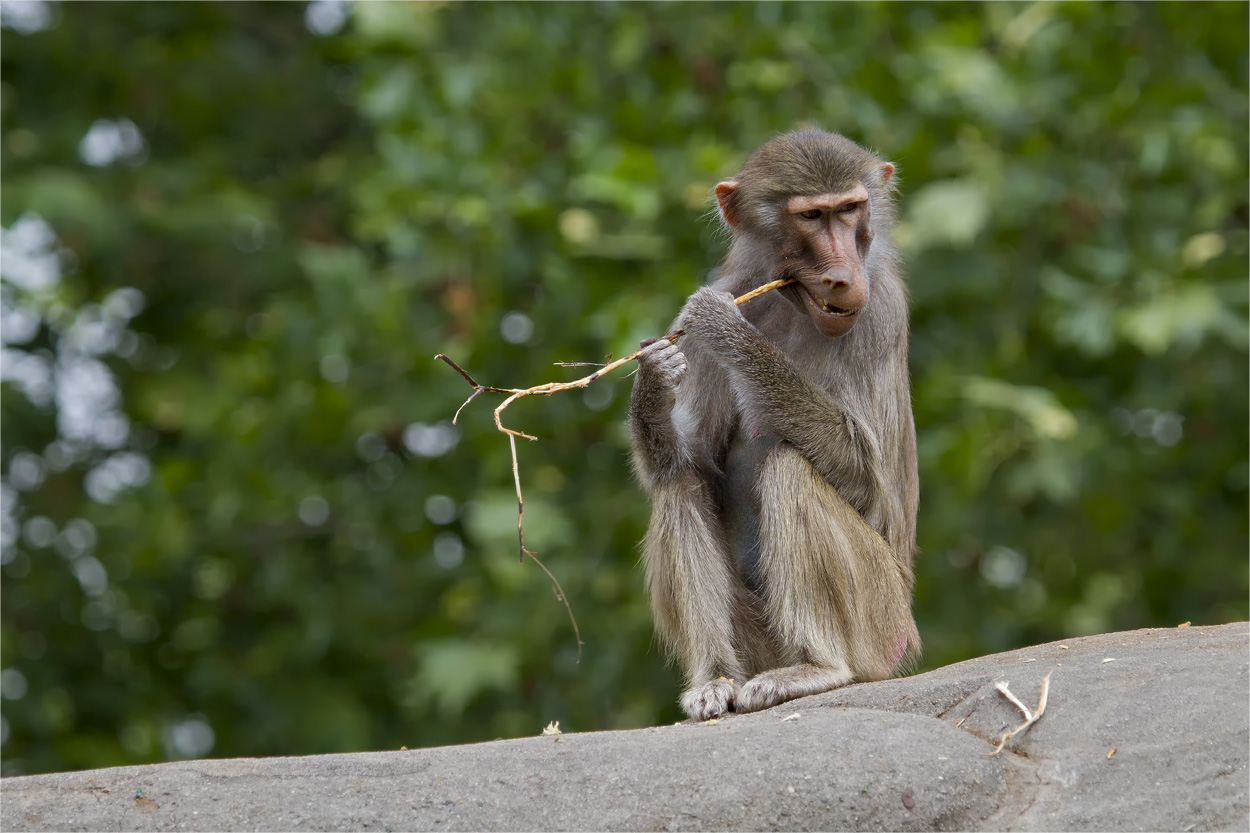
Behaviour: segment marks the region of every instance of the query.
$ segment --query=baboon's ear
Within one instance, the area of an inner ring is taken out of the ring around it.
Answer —
[[[882,185],[887,184],[895,171],[895,166],[891,163],[887,162],[882,165],[881,171],[882,177]]]
[[[739,221],[737,206],[738,183],[734,181],[725,181],[718,184],[715,188],[715,192],[721,217],[731,227],[736,227]]]

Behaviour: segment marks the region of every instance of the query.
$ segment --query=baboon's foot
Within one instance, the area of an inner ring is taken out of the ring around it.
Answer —
[[[701,721],[724,715],[735,710],[737,700],[734,680],[722,676],[693,687],[681,695],[681,706],[691,718]]]
[[[847,667],[833,668],[808,664],[774,669],[760,673],[745,684],[737,693],[737,711],[742,712],[759,711],[801,697],[831,690],[849,684],[855,678]]]

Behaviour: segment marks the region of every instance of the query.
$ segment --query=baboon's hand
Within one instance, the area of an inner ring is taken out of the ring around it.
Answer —
[[[647,375],[665,387],[674,388],[679,384],[687,369],[686,357],[675,345],[664,338],[647,340],[642,343],[643,349],[638,358],[640,373]]]
[[[680,316],[683,327],[689,332],[701,335],[741,321],[743,317],[740,308],[736,305],[733,294],[708,287],[703,287],[695,292],[688,300]]]

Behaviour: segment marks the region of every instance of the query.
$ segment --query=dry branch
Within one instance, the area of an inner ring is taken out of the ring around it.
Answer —
[[[600,366],[590,363],[558,363],[562,366],[597,366],[597,370],[587,376],[568,382],[551,382],[524,389],[506,388],[484,385],[476,381],[467,371],[446,355],[439,353],[434,358],[443,361],[459,373],[474,390],[455,413],[452,423],[456,423],[462,410],[477,397],[485,393],[507,394],[507,398],[493,411],[497,430],[509,436],[514,482],[518,504],[518,526],[519,560],[523,562],[527,554],[549,576],[557,596],[565,606],[577,637],[579,656],[582,644],[577,624],[562,589],[552,573],[524,546],[523,525],[523,502],[516,451],[515,437],[520,437],[533,441],[537,437],[506,427],[502,422],[502,412],[520,398],[536,395],[548,395],[569,390],[584,388],[616,369],[637,359],[642,351],[638,350],[624,357]],[[794,282],[793,278],[772,281],[735,298],[735,303],[741,305],[768,292]],[[684,329],[678,329],[662,337],[675,344],[685,333]]]

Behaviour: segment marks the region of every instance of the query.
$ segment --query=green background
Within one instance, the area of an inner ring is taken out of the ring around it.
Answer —
[[[5,775],[204,756],[282,755],[424,746],[536,734],[552,719],[567,731],[639,727],[677,719],[678,677],[655,647],[636,551],[649,510],[630,473],[623,425],[630,381],[622,371],[585,390],[519,402],[506,416],[541,441],[519,445],[528,543],[563,583],[586,642],[580,662],[568,618],[536,564],[518,565],[508,445],[481,399],[448,424],[470,388],[432,355],[445,351],[486,384],[521,387],[583,375],[552,362],[602,360],[659,333],[725,250],[708,212],[711,187],[774,133],[811,123],[843,132],[897,163],[902,186],[898,235],[913,295],[912,369],[922,480],[916,608],[928,668],[1011,647],[1116,629],[1247,619],[1247,4],[404,4],[6,4],[0,45],[3,280],[1,751]]]

